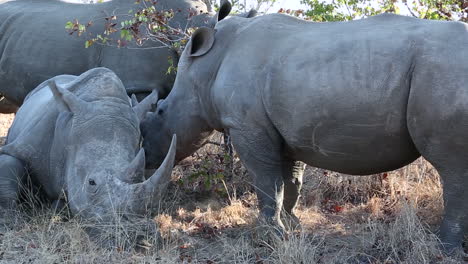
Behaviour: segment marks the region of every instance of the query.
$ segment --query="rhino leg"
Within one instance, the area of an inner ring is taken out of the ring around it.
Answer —
[[[5,154],[1,154],[0,157],[0,207],[11,208],[15,206],[18,194],[21,184],[26,173],[25,164],[20,160],[14,157]]]
[[[297,160],[296,162],[293,162],[292,169],[290,174],[285,174],[283,179],[284,181],[284,192],[283,209],[284,209],[282,217],[283,221],[290,229],[294,229],[299,226],[299,219],[295,215],[293,211],[299,201],[300,193],[302,187],[303,179],[303,175],[305,170],[306,164]]]
[[[286,160],[281,154],[281,144],[278,136],[270,134],[265,131],[261,131],[231,130],[230,133],[234,147],[238,153],[252,178],[257,195],[260,212],[260,220],[272,225],[282,231],[284,230],[284,226],[280,218],[280,214],[283,206],[284,178],[289,178],[292,173],[293,162]]]
[[[448,253],[451,253],[456,250],[461,249],[462,243],[463,245],[464,234],[467,234],[468,228],[468,221],[467,217],[468,207],[468,183],[466,179],[468,178],[468,169],[463,171],[452,168],[438,169],[443,183],[444,215],[439,231],[439,236],[443,245],[444,250]]]
[[[468,142],[467,138],[468,110],[468,96],[467,92],[468,74],[468,64],[462,64],[454,74],[442,74],[439,70],[443,62],[447,55],[440,53],[430,59],[431,63],[427,62],[417,62],[427,66],[418,69],[417,65],[411,80],[411,89],[408,103],[407,116],[407,126],[413,141],[420,154],[434,166],[439,173],[442,182],[444,203],[444,214],[439,233],[444,249],[447,253],[462,249],[463,243],[463,236],[468,232]]]
[[[436,138],[432,138],[428,141],[432,144],[421,144],[421,137],[414,137],[416,145],[420,150],[422,156],[428,160],[437,170],[441,178],[444,202],[444,214],[442,222],[439,229],[439,237],[441,241],[443,250],[449,254],[461,249],[463,244],[464,234],[467,234],[468,228],[468,158],[465,153],[468,146],[463,146],[453,134],[445,132],[445,134],[440,133]],[[455,138],[451,143],[450,137]],[[457,132],[457,129],[452,130]]]

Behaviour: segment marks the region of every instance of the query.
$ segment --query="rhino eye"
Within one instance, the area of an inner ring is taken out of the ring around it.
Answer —
[[[159,115],[161,115],[165,112],[164,111],[163,109],[159,109],[158,112]]]
[[[90,185],[95,186],[96,184],[96,182],[92,179],[90,179],[89,182]]]

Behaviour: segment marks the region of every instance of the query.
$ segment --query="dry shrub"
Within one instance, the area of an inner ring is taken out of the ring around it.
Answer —
[[[271,255],[268,260],[269,262],[274,263],[289,263],[293,264],[312,263],[318,263],[322,258],[323,252],[326,251],[326,247],[324,243],[324,237],[316,236],[311,236],[304,232],[303,232],[289,236],[287,240],[284,240],[279,238],[274,240],[274,243],[270,244],[269,245],[271,249]]]
[[[412,204],[404,203],[398,211],[394,220],[390,222],[380,221],[373,221],[369,219],[367,223],[363,225],[364,232],[359,235],[364,252],[370,260],[382,263],[429,263],[439,259],[442,255],[438,247],[439,243],[438,239],[420,219],[417,215],[417,209]]]
[[[31,215],[27,215],[17,212],[3,212],[4,217],[8,217],[8,226],[3,225],[0,229],[0,263],[102,263],[106,262],[115,263],[131,263],[148,261],[155,263],[162,261],[161,263],[177,263],[179,255],[172,245],[160,240],[157,236],[149,236],[145,237],[147,244],[141,244],[141,240],[136,241],[134,236],[129,232],[146,232],[148,227],[138,223],[131,225],[127,223],[109,223],[105,225],[91,225],[76,219],[67,220],[49,210],[35,212]],[[94,232],[95,236],[89,236],[89,228],[99,229],[99,234]]]
[[[342,174],[321,169],[313,168],[308,166],[304,175],[305,183],[304,181],[305,188],[304,197],[305,201],[308,206],[318,206],[317,200],[321,202],[330,200],[342,203],[347,203],[358,204],[366,202],[372,197],[382,195],[384,186],[383,183],[388,174],[382,174],[366,176],[357,176]]]

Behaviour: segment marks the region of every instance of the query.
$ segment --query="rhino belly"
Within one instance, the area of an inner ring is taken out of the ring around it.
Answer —
[[[409,89],[405,86],[397,86],[377,90],[355,88],[355,92],[349,93],[338,88],[330,88],[321,94],[314,89],[299,89],[301,98],[293,96],[285,97],[274,101],[269,112],[270,119],[284,140],[292,158],[303,161],[310,165],[343,173],[359,175],[365,175],[397,169],[411,162],[420,156],[409,133],[407,126],[407,101]]]
[[[312,132],[308,133],[309,137],[305,137],[301,140],[296,141],[289,146],[296,160],[301,160],[312,166],[349,174],[360,175],[365,175],[397,169],[410,163],[420,156],[406,130],[403,130],[399,133],[387,134],[384,127],[380,125],[350,124],[337,125],[332,123],[323,122],[316,125]]]

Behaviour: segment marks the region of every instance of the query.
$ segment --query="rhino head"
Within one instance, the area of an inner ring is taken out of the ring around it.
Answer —
[[[112,219],[117,215],[141,215],[158,203],[160,193],[164,185],[169,181],[174,161],[176,142],[176,137],[172,137],[172,142],[162,164],[151,177],[145,180],[145,150],[140,145],[139,117],[151,107],[150,100],[157,101],[157,95],[153,94],[137,105],[132,108],[122,84],[115,74],[108,72],[100,72],[98,77],[90,80],[94,98],[81,99],[87,96],[78,96],[53,81],[49,82],[49,86],[58,105],[59,113],[57,120],[51,154],[51,165],[54,159],[62,161],[63,182],[66,187],[69,206],[73,214],[87,220],[106,221]],[[113,90],[120,91],[114,94]]]
[[[172,134],[177,134],[178,140],[176,155],[176,161],[181,160],[194,152],[204,144],[214,130],[222,130],[218,113],[213,107],[211,87],[215,81],[217,68],[225,53],[225,43],[229,40],[221,39],[215,39],[216,29],[209,27],[203,27],[195,31],[182,54],[178,66],[178,71],[174,86],[167,98],[158,102],[156,111],[147,114],[140,126],[144,140],[143,145],[147,151],[148,159],[146,164],[147,168],[156,168],[163,162],[164,154],[169,148]],[[215,17],[217,23],[229,16],[231,5],[228,1],[224,1]],[[248,21],[251,17],[232,17],[229,19]]]

